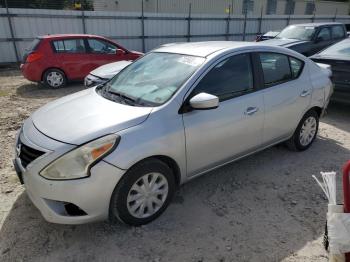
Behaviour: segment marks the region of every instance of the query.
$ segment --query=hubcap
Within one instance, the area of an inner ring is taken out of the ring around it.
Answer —
[[[317,122],[315,118],[311,116],[308,118],[307,118],[303,124],[301,129],[299,138],[300,142],[301,145],[306,146],[310,144],[315,136],[317,127]]]
[[[54,71],[52,72],[50,72],[47,76],[47,81],[49,85],[53,87],[57,87],[61,86],[63,82],[63,78],[62,74],[59,73]]]
[[[167,197],[168,193],[168,182],[164,175],[157,173],[148,173],[140,178],[134,183],[129,192],[127,198],[127,206],[129,213],[133,216],[137,218],[146,218],[156,213],[163,205]]]

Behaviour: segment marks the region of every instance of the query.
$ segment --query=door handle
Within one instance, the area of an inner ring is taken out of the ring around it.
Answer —
[[[256,107],[248,107],[244,113],[246,115],[252,115],[258,111],[260,109]]]
[[[312,93],[308,90],[303,90],[301,94],[300,95],[301,97],[305,97],[311,94]]]

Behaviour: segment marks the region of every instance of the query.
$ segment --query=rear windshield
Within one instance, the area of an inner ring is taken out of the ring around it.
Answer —
[[[26,48],[23,55],[22,60],[23,64],[25,62],[28,55],[32,52],[36,50],[41,41],[41,39],[39,38],[35,38]]]
[[[27,46],[26,51],[35,51],[41,41],[41,39],[37,38],[36,38],[30,43],[31,44]]]

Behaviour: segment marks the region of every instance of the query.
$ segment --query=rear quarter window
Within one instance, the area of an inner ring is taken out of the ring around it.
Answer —
[[[293,57],[289,57],[290,64],[292,76],[293,80],[294,79],[298,78],[302,72],[304,66],[304,62],[298,59]]]

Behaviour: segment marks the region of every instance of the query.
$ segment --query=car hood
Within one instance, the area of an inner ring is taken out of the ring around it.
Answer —
[[[62,142],[77,145],[79,145],[96,138],[125,129],[135,126],[145,121],[153,109],[150,107],[140,107],[125,105],[115,102],[106,99],[97,94],[94,88],[82,91],[76,93],[51,102],[37,110],[31,117],[34,125],[40,132],[49,137]]]
[[[100,78],[109,79],[116,75],[117,73],[127,66],[133,62],[131,61],[117,61],[119,62],[115,62],[103,65],[90,72],[90,74],[91,74]]]
[[[270,45],[277,46],[288,47],[286,48],[299,44],[307,43],[310,41],[305,41],[294,39],[275,39],[277,38],[269,40],[264,41],[264,45],[265,43]]]

